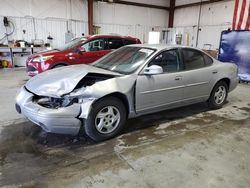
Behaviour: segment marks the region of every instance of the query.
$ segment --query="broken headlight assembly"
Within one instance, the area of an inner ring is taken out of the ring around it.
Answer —
[[[61,98],[48,97],[40,96],[35,96],[33,99],[33,101],[42,106],[47,108],[51,108],[56,109],[62,107],[67,107],[72,105],[76,103],[81,104],[90,101],[94,100],[93,99],[89,97],[74,96],[70,96],[68,95]]]
[[[33,98],[33,102],[35,102],[40,105],[46,108],[51,108],[55,109],[61,107],[62,107],[63,103],[63,99],[61,98],[48,97],[42,96],[34,96]]]
[[[67,107],[65,106],[69,106],[75,103],[81,104],[91,101],[95,100],[94,99],[94,98],[87,96],[89,97],[85,96],[78,96],[68,95],[63,97],[63,101],[62,106]]]
[[[51,108],[56,109],[62,107],[66,107],[72,105],[74,103],[78,103],[79,101],[79,99],[77,98],[64,97],[62,98],[46,97],[42,96],[35,96],[33,99],[33,101],[42,106],[47,108]]]

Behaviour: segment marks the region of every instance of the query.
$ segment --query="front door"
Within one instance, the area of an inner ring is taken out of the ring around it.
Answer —
[[[77,56],[75,60],[78,64],[87,64],[92,63],[97,60],[99,59],[111,51],[107,48],[107,43],[106,39],[101,38],[99,39],[95,39],[84,44],[80,47],[81,52],[77,53]]]
[[[175,50],[170,50],[162,52],[153,59],[147,66],[156,65],[161,66],[163,70],[163,74],[153,75],[145,75],[143,74],[139,75],[136,84],[136,113],[144,113],[153,111],[157,111],[169,107],[178,106],[181,102],[183,94],[183,88],[182,73],[181,71],[178,50],[174,49]]]

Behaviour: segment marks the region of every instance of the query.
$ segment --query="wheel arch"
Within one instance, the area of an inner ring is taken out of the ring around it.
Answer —
[[[70,65],[66,62],[59,62],[55,63],[49,68],[52,69],[59,65],[67,66]]]
[[[223,78],[217,81],[215,85],[214,86],[221,81],[224,81],[227,85],[229,90],[230,86],[230,82],[231,82],[229,78],[225,77],[226,78]]]
[[[94,102],[97,102],[107,97],[114,97],[119,99],[123,103],[127,113],[126,115],[128,118],[129,112],[129,108],[130,110],[129,103],[127,96],[125,94],[118,92],[115,92],[108,94],[104,96],[103,96]]]
[[[223,78],[222,78],[215,82],[215,83],[211,89],[209,97],[210,96],[211,96],[212,93],[214,88],[215,88],[216,84],[217,84],[222,81],[223,81],[227,84],[228,88],[229,91],[230,83],[231,82],[229,78],[225,77]]]
[[[120,133],[124,126],[126,122],[127,116],[126,118],[125,114],[127,110],[126,103],[126,95],[118,92],[114,92],[103,96],[91,103],[89,109],[92,108],[93,112],[92,114],[88,115],[88,117],[83,120],[82,132],[87,136],[93,140],[98,142],[100,141],[109,139],[115,136]],[[95,123],[97,115],[100,111],[102,108],[107,106],[114,101],[118,101],[115,104],[119,105],[117,107],[121,109],[118,124],[115,129],[112,130],[112,132],[104,133],[97,130],[97,126]],[[121,105],[124,104],[122,108]],[[106,103],[105,99],[107,99]]]

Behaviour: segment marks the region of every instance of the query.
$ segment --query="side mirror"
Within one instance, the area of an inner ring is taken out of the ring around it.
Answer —
[[[163,73],[163,70],[161,66],[155,65],[151,65],[153,66],[148,67],[144,70],[144,74],[147,75],[154,75]]]
[[[84,47],[77,47],[79,48],[75,48],[74,52],[77,53],[81,53],[86,51]]]

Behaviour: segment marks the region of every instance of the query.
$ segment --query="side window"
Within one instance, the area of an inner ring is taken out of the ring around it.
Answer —
[[[178,71],[178,62],[179,64],[178,58],[178,54],[177,50],[168,50],[170,51],[165,51],[160,54],[151,61],[148,66],[155,65],[161,66],[163,70],[163,72],[174,72]]]
[[[136,41],[134,40],[129,40],[125,39],[124,41],[124,45],[136,44]]]
[[[208,66],[212,64],[213,63],[213,59],[207,55],[205,54],[203,54],[204,59],[206,67],[207,66]]]
[[[98,39],[91,41],[87,43],[86,43],[83,45],[82,46],[85,50],[86,52],[97,51],[104,50],[104,40],[102,39]]]
[[[109,49],[117,49],[123,46],[123,42],[122,39],[112,38],[110,38],[108,39]]]
[[[192,49],[182,49],[183,56],[184,66],[186,70],[190,70],[200,68],[205,66],[204,60],[202,52]]]

